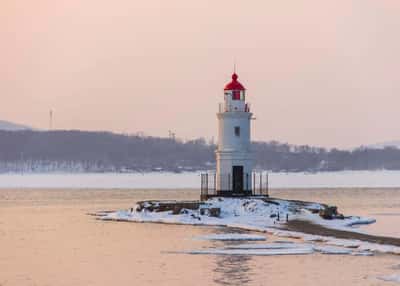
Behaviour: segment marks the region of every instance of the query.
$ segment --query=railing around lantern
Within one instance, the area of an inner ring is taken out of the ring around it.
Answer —
[[[267,172],[253,172],[251,173],[245,173],[241,179],[233,179],[231,174],[224,174],[218,175],[218,177],[216,173],[205,173],[201,174],[201,200],[211,197],[225,196],[227,197],[250,196],[269,196],[269,178]]]
[[[219,113],[230,112],[238,111],[241,112],[250,112],[250,103],[243,104],[245,105],[243,106],[236,106],[233,104],[219,103]]]

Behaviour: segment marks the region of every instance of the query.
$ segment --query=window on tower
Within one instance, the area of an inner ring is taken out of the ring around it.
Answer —
[[[239,100],[244,101],[245,99],[245,91],[243,90],[233,90],[232,93],[232,100]]]
[[[240,92],[240,100],[245,101],[245,91],[243,90],[241,91]]]
[[[234,129],[235,136],[240,137],[240,127],[239,126],[235,126]]]
[[[235,100],[240,100],[241,98],[241,91],[239,90],[234,90],[233,92],[232,99]]]

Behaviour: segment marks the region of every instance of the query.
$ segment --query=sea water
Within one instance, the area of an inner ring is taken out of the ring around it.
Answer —
[[[400,259],[397,255],[381,254],[373,256],[329,255],[316,252],[312,254],[267,256],[247,255],[191,255],[191,251],[234,247],[242,243],[272,243],[283,239],[269,235],[216,227],[197,227],[193,226],[113,222],[100,221],[86,213],[103,210],[128,209],[134,205],[135,201],[150,199],[198,199],[198,190],[160,190],[96,189],[0,189],[0,285],[163,285],[393,285],[400,274]],[[377,219],[376,225],[362,226],[361,231],[384,235],[400,236],[400,189],[349,189],[337,188],[331,189],[270,190],[272,196],[294,199],[323,202],[335,205],[345,214],[371,216]],[[209,235],[230,233],[265,235],[266,242],[246,242],[197,239]],[[302,243],[297,239],[285,239],[285,243]]]

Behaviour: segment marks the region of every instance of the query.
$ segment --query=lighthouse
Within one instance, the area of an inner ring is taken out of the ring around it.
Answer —
[[[246,89],[238,80],[238,75],[233,72],[232,79],[224,88],[224,102],[219,104],[219,109],[217,114],[218,124],[218,143],[216,153],[216,162],[215,189],[216,195],[223,196],[252,195],[252,173],[253,165],[250,135],[252,114],[250,111],[250,105],[246,101]]]

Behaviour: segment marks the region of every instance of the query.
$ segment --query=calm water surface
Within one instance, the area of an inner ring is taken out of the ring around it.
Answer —
[[[134,201],[149,199],[197,199],[197,191],[135,190],[4,190],[0,191],[0,285],[206,285],[396,285],[391,282],[385,282],[376,278],[381,275],[400,274],[400,257],[393,255],[379,255],[368,257],[317,254],[296,256],[236,256],[190,255],[180,253],[184,251],[223,246],[234,242],[216,242],[193,239],[197,236],[214,233],[239,232],[235,230],[225,228],[133,223],[103,222],[84,214],[91,211],[132,207]],[[342,189],[322,189],[318,190],[272,190],[272,196],[316,201],[339,205],[339,210],[347,214],[374,216],[378,221],[374,226],[362,227],[364,231],[384,235],[400,236],[400,190]],[[269,241],[283,239],[266,235]]]

